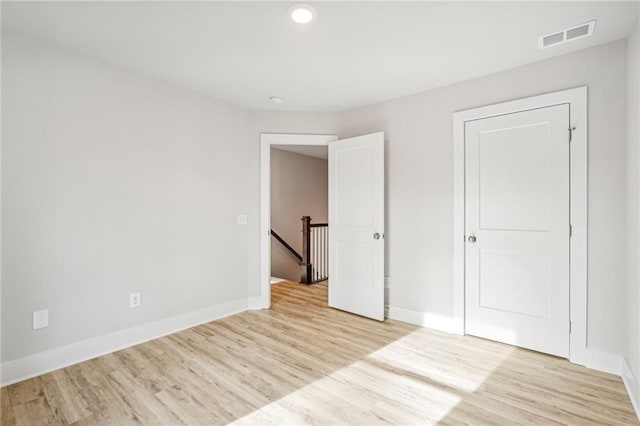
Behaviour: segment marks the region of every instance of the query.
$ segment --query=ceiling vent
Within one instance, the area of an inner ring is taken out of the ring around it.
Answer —
[[[538,38],[538,44],[540,49],[544,49],[549,47],[554,46],[593,35],[596,21],[595,20],[561,31],[543,36]]]

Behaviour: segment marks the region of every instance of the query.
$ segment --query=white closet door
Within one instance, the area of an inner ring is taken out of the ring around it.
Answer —
[[[465,325],[466,333],[568,358],[569,350],[569,241],[570,236],[569,211],[569,106],[565,104],[467,122],[465,126],[466,195],[465,254]]]

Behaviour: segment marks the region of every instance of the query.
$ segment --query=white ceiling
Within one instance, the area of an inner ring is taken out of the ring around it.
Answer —
[[[286,151],[298,154],[328,160],[328,146],[314,145],[272,145],[272,148],[284,151]]]
[[[131,2],[11,2],[2,1],[2,29],[8,28],[67,48],[245,108],[260,110],[293,110],[338,111],[407,95],[627,37],[638,15],[638,2],[498,2],[494,3],[430,2],[310,2],[317,9],[317,20],[305,27],[287,20],[286,9],[292,2],[173,2],[153,1]],[[597,18],[595,36],[540,51],[537,47],[537,37],[586,22]],[[266,99],[273,95],[283,96],[285,102],[276,106]]]

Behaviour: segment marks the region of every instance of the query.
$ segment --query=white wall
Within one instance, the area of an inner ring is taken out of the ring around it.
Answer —
[[[308,216],[312,217],[312,223],[326,223],[328,219],[328,160],[271,148],[271,228],[276,232],[299,253],[302,254],[302,216]],[[280,243],[274,238],[271,238],[271,276],[283,278],[296,282],[300,281],[300,267],[296,258]]]
[[[625,298],[625,172],[626,58],[625,41],[620,41],[408,97],[343,113],[339,136],[345,137],[385,130],[387,149],[387,272],[390,284],[389,306],[447,317],[453,314],[452,265],[452,120],[454,111],[585,85],[589,87],[589,271],[588,346],[592,349],[619,355],[624,352],[626,335]]]
[[[2,35],[2,265],[2,362],[113,332],[232,301],[246,305],[247,255],[247,227],[236,226],[236,214],[247,211],[247,135],[248,113],[183,90],[9,33]],[[35,331],[31,329],[31,311],[50,309],[50,327]],[[129,310],[128,294],[136,290],[142,293],[142,307]]]
[[[627,189],[626,193],[627,199],[627,287],[627,354],[625,359],[627,368],[625,380],[640,416],[640,259],[640,134],[639,130],[640,114],[640,46],[639,42],[640,34],[640,25],[636,24],[635,29],[627,41]]]

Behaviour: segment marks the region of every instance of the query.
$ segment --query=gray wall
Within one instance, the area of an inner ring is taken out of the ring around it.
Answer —
[[[452,119],[454,111],[586,85],[589,89],[589,223],[588,348],[621,355],[625,350],[626,336],[625,297],[625,193],[626,56],[625,41],[620,41],[408,97],[343,113],[339,136],[344,137],[384,130],[387,147],[387,272],[390,281],[389,304],[396,307],[448,316],[453,314],[452,265]]]
[[[2,38],[2,348],[2,362],[33,353],[237,299],[246,299],[247,249],[247,227],[236,226],[236,215],[247,210],[247,113],[194,94],[5,32]],[[50,327],[35,331],[31,330],[31,311],[50,308]],[[141,291],[142,307],[129,309],[129,292]]]
[[[628,234],[627,257],[627,315],[628,333],[627,340],[628,344],[626,360],[635,378],[634,384],[636,397],[640,397],[640,388],[638,380],[640,379],[640,221],[640,136],[639,128],[640,116],[640,43],[640,24],[636,24],[635,30],[629,38],[627,44],[627,188],[627,228]],[[640,404],[640,399],[635,403]]]
[[[272,148],[271,153],[271,227],[295,249],[301,254],[302,250],[301,217],[307,215],[312,218],[312,223],[326,223],[328,219],[328,160],[303,155]],[[283,278],[296,282],[300,281],[300,269],[297,259],[290,254],[279,242],[271,238],[271,276]]]

